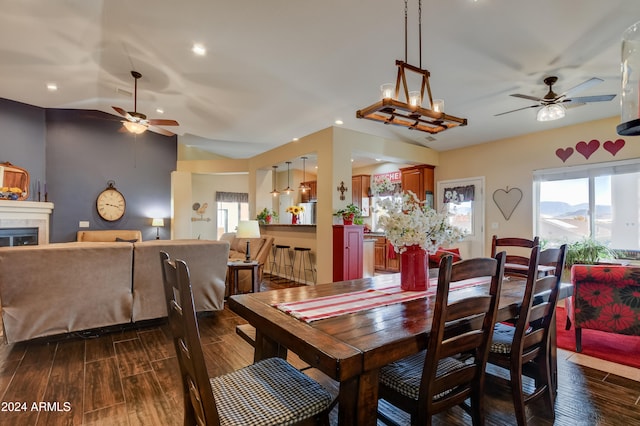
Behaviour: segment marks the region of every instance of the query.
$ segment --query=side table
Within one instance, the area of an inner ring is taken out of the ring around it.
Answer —
[[[256,261],[247,262],[241,261],[230,261],[227,263],[229,276],[229,295],[234,295],[238,293],[239,273],[240,270],[251,270],[252,282],[252,292],[260,292],[259,272],[258,269],[260,264]]]

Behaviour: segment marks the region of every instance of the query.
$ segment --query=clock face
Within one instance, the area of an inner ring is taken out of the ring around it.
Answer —
[[[124,214],[126,206],[125,198],[120,192],[113,188],[108,188],[101,192],[96,201],[96,205],[98,213],[102,219],[109,221],[115,221],[120,219]]]

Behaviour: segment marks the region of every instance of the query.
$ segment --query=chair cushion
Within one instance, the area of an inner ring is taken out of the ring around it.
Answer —
[[[507,354],[511,352],[511,350],[515,329],[515,327],[507,324],[501,323],[495,323],[492,341],[490,348],[490,352],[503,354]]]
[[[248,366],[229,374],[210,379],[211,386],[222,426],[231,425],[289,425],[314,416],[329,407],[333,398],[322,386],[309,377],[297,370],[284,360],[279,358],[270,358]]]
[[[379,378],[380,382],[397,392],[407,397],[417,400],[419,393],[421,379],[425,361],[426,351],[421,352],[384,366],[380,371]],[[436,376],[438,377],[442,375],[465,366],[463,362],[453,358],[447,357],[439,361]],[[451,392],[451,390],[447,390],[435,396],[435,400]]]

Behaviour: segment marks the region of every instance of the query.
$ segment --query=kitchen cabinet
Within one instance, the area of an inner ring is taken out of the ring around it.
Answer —
[[[307,191],[300,193],[301,197],[301,203],[316,202],[317,200],[317,181],[308,181],[300,183],[303,184],[309,188]]]
[[[390,250],[393,250],[386,237],[382,236],[375,237],[374,254],[374,267],[376,271],[389,272],[400,272],[400,256],[397,254],[393,255],[389,259]]]
[[[369,204],[370,180],[370,175],[353,175],[352,178],[352,204],[353,204],[360,208],[363,213],[362,215],[366,217],[369,216]]]
[[[363,278],[363,235],[364,225],[333,225],[333,282],[355,279]]]
[[[400,169],[401,173],[401,183],[403,192],[410,191],[414,192],[422,202],[424,201],[427,193],[430,193],[431,197],[433,197],[434,189],[434,166],[428,165],[419,165]]]

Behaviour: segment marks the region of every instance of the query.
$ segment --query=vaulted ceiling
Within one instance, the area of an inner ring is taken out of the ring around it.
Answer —
[[[395,59],[404,59],[404,2],[400,0],[188,0],[182,1],[160,0],[0,0],[0,97],[43,107],[100,110],[117,116],[112,105],[133,111],[133,70],[139,71],[137,110],[153,118],[177,119],[181,126],[169,129],[180,135],[179,141],[234,158],[248,157],[335,124],[340,119],[346,128],[427,146],[439,151],[597,119],[619,115],[621,34],[640,17],[639,0],[471,0],[423,1],[422,66],[430,71],[433,97],[445,99],[445,112],[468,119],[469,125],[432,135],[355,118],[355,111],[378,101],[380,84],[396,81]],[[547,89],[541,81],[548,75],[559,76],[554,91],[560,93],[594,76],[605,80],[579,95],[618,94],[613,101],[589,104],[568,110],[565,119],[544,123],[536,122],[536,107],[496,117],[499,113],[532,105],[529,100],[508,96],[517,93],[542,98]],[[417,0],[409,0],[408,63],[418,66]],[[191,50],[193,43],[201,43],[208,52],[198,57]],[[46,84],[55,83],[59,90],[50,93]]]

